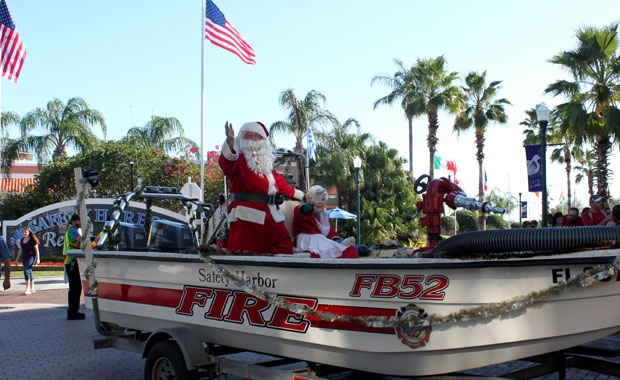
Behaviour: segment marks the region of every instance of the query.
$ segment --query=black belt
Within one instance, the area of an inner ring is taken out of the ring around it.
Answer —
[[[281,205],[284,200],[283,196],[280,194],[271,195],[250,193],[231,193],[231,201],[234,202],[242,201],[249,202],[266,203],[272,205]]]

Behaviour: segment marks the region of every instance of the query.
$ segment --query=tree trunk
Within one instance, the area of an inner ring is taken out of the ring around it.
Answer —
[[[596,172],[597,194],[603,196],[605,202],[607,201],[609,196],[608,181],[608,157],[611,146],[609,136],[598,136],[595,144],[596,160]]]
[[[415,176],[413,176],[413,140],[412,121],[412,117],[408,116],[407,115],[408,120],[409,136],[409,170],[413,177],[415,178]]]
[[[434,158],[436,150],[436,146],[438,142],[437,134],[438,126],[438,119],[437,110],[429,109],[427,113],[428,119],[428,132],[427,143],[429,150],[429,174],[431,178],[434,178]]]
[[[484,154],[483,152],[485,139],[484,130],[476,129],[476,142],[477,152],[476,157],[479,164],[479,178],[478,199],[480,203],[484,202],[484,168],[483,170]],[[478,230],[486,230],[486,216],[481,209],[478,213]]]
[[[568,193],[567,200],[568,209],[572,208],[571,189],[571,171],[572,169],[571,164],[570,153],[569,151],[565,158],[566,169],[567,177],[567,189]]]

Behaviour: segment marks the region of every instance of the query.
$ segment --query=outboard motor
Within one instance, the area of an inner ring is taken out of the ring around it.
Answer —
[[[148,246],[149,250],[156,251],[178,252],[190,250],[196,248],[197,245],[191,229],[187,224],[166,220],[154,220],[151,224],[150,233],[148,239]]]
[[[120,242],[118,248],[120,250],[139,250],[144,251],[147,247],[147,234],[143,226],[123,222],[119,223],[118,231],[120,238]]]

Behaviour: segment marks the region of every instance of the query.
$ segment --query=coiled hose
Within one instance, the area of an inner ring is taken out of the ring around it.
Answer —
[[[573,250],[580,248],[598,246],[610,241],[620,242],[620,227],[612,226],[590,226],[586,227],[548,228],[522,228],[506,230],[497,230],[477,231],[460,234],[447,239],[440,242],[431,253],[435,257],[444,256],[458,256],[466,254],[481,253],[529,252],[536,253]]]

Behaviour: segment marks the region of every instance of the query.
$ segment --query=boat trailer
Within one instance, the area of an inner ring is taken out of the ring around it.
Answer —
[[[263,354],[242,349],[201,342],[193,335],[190,328],[181,327],[160,330],[153,333],[145,333],[138,331],[118,331],[119,335],[108,335],[103,338],[94,340],[94,349],[115,348],[140,354],[146,359],[145,370],[145,379],[166,379],[165,373],[169,369],[182,379],[217,379],[223,376],[235,376],[241,379],[266,380],[371,380],[386,379],[382,375],[304,361],[296,359]],[[559,380],[566,379],[567,368],[580,369],[610,376],[620,377],[620,362],[609,360],[620,356],[620,333],[588,344],[519,360],[515,365],[508,368],[492,368],[497,365],[453,373],[432,376],[404,377],[388,376],[390,380],[412,379],[423,380],[513,379],[520,380],[531,379],[557,372]],[[507,369],[507,373],[497,373]]]

